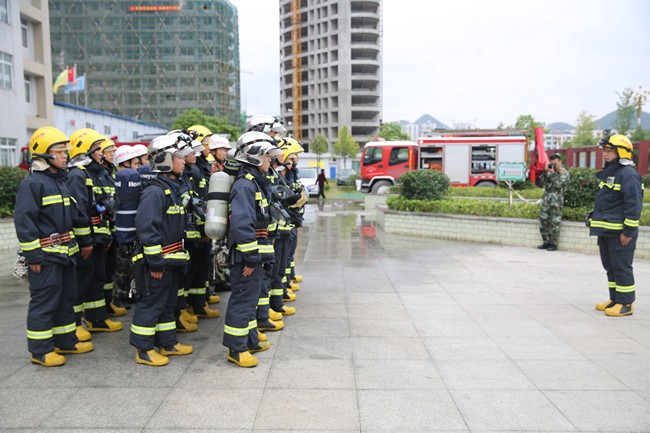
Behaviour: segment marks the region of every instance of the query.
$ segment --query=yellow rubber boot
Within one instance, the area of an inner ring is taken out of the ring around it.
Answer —
[[[93,342],[78,342],[73,349],[65,349],[55,348],[55,352],[58,354],[81,354],[91,352],[94,348]]]
[[[283,305],[282,315],[285,316],[293,315],[296,313],[296,309],[293,307],[289,307],[285,305],[284,307]]]
[[[289,283],[289,287],[287,287],[293,291],[299,291],[300,289],[300,285],[291,281]]]
[[[190,323],[198,323],[198,318],[196,315],[192,314],[187,310],[189,309],[182,309],[180,315],[180,316],[185,322]]]
[[[86,325],[88,331],[93,332],[114,332],[122,330],[123,326],[121,322],[118,322],[107,319],[104,321],[96,322],[92,322],[86,319],[82,319]]]
[[[268,320],[269,321],[261,322],[263,321],[258,322],[258,333],[261,329],[261,331],[278,331],[284,328],[284,324],[282,320],[278,321]],[[260,341],[262,341],[261,338]]]
[[[634,310],[632,304],[619,304],[617,303],[610,307],[605,309],[605,314],[608,316],[618,317],[623,316],[632,315]]]
[[[283,317],[281,312],[278,312],[272,309],[269,309],[269,319],[273,321],[278,321],[282,320],[282,316]]]
[[[258,340],[260,341],[264,341],[264,342],[268,341],[268,337],[263,333],[259,331],[259,328],[257,332],[258,334]]]
[[[169,360],[167,357],[160,354],[153,349],[148,351],[140,350],[136,350],[136,363],[151,366],[163,366],[168,364]]]
[[[302,276],[296,274],[292,280],[293,281],[297,282],[298,283],[302,282],[303,280]]]
[[[112,302],[108,304],[108,316],[113,317],[117,317],[126,315],[127,310],[123,307],[119,307],[115,305]]]
[[[173,346],[169,348],[160,348],[159,353],[164,356],[179,356],[191,354],[193,351],[193,347],[190,345],[185,345],[178,343]]]
[[[297,298],[297,297],[293,292],[291,289],[287,289],[287,293],[286,296],[283,296],[283,302],[292,302],[296,300]]]
[[[66,360],[64,356],[60,355],[53,351],[41,356],[37,356],[31,355],[31,361],[32,363],[41,365],[47,367],[51,367],[60,366],[65,364]]]
[[[86,342],[91,340],[92,336],[84,327],[80,325],[76,327],[76,333],[77,339],[81,342]]]
[[[221,315],[220,314],[219,310],[215,309],[211,309],[206,303],[203,308],[203,311],[194,311],[192,307],[188,307],[188,309],[190,313],[195,315],[200,318],[217,318]]]
[[[241,367],[247,368],[254,367],[258,365],[258,361],[255,356],[251,355],[249,351],[241,352],[236,352],[229,348],[228,354],[228,358],[227,356],[228,361],[232,362]]]
[[[196,332],[198,330],[198,326],[196,323],[192,323],[185,321],[182,314],[181,314],[177,322],[177,326],[176,328],[177,332],[184,333]]]
[[[610,300],[609,301],[601,302],[596,304],[595,306],[596,310],[603,311],[604,311],[608,308],[613,307],[615,304],[615,302]]]
[[[217,304],[220,302],[220,298],[218,295],[214,294],[215,295],[209,295],[207,299],[207,303],[210,304]]]
[[[249,352],[251,353],[255,353],[265,351],[269,349],[271,344],[267,341],[259,341],[257,347],[253,347],[249,348]]]

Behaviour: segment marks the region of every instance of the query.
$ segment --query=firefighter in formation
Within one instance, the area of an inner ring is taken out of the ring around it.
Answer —
[[[242,367],[254,367],[259,361],[251,354],[269,349],[269,342],[263,331],[278,331],[284,328],[283,316],[295,314],[295,309],[284,304],[295,301],[300,277],[292,272],[297,230],[302,221],[301,209],[307,198],[291,169],[303,147],[293,139],[281,137],[286,131],[279,120],[271,116],[254,116],[233,150],[228,140],[199,125],[155,138],[148,146],[120,146],[92,129],[85,128],[74,132],[70,138],[54,127],[43,127],[35,132],[28,146],[33,159],[32,171],[18,189],[15,212],[25,217],[16,220],[16,231],[28,268],[31,295],[27,323],[28,348],[33,363],[49,367],[65,364],[65,354],[79,354],[93,351],[92,334],[121,331],[122,323],[108,318],[124,316],[135,302],[130,337],[137,363],[150,366],[167,365],[170,356],[189,355],[194,349],[178,342],[177,333],[197,331],[199,318],[219,318],[219,296],[208,288],[211,274],[218,288],[233,287],[225,314],[224,337],[228,360]]]

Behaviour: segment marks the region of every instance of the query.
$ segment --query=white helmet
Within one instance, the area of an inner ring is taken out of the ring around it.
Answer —
[[[127,145],[119,146],[115,152],[114,159],[114,164],[120,164],[124,162],[128,161],[139,156],[133,146]]]
[[[136,144],[132,146],[134,150],[135,156],[136,157],[138,157],[143,156],[148,154],[148,150],[146,146],[141,144]]]
[[[150,143],[148,147],[151,172],[171,172],[173,167],[173,155],[183,158],[192,152],[192,148],[187,142],[172,135],[165,135],[154,138]]]
[[[261,166],[263,163],[263,158],[267,153],[274,157],[281,154],[282,150],[277,147],[276,142],[270,135],[261,132],[254,131],[243,134],[238,141],[238,146],[235,152],[234,157],[235,160],[254,166]]]
[[[218,135],[213,135],[206,137],[203,141],[204,144],[207,144],[210,150],[218,149],[220,148],[231,149],[232,147],[226,137]]]
[[[272,116],[266,115],[255,115],[250,118],[247,123],[247,132],[255,131],[262,132],[268,134],[271,132],[275,132],[278,136],[284,136],[287,131],[283,124],[281,119]]]

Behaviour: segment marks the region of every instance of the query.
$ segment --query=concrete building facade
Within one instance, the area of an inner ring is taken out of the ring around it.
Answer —
[[[53,105],[51,68],[50,31],[48,5],[48,0],[0,0],[0,101],[0,165],[16,166],[19,162],[20,148],[27,145],[29,138],[37,128],[53,124]]]
[[[360,143],[377,134],[382,117],[382,0],[301,0],[302,102],[302,121],[303,141],[308,143],[321,133],[331,142],[336,141],[339,129],[346,125],[353,138]],[[292,89],[293,85],[291,0],[280,0],[280,86],[281,116],[286,119],[292,119],[293,109]]]

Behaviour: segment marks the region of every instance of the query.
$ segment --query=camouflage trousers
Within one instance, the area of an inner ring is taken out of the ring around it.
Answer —
[[[133,252],[133,245],[118,245],[117,260],[115,272],[113,278],[114,285],[113,290],[113,297],[123,300],[128,298],[133,277],[132,264],[131,256]]]
[[[539,222],[540,220],[540,231],[543,241],[550,244],[557,245],[560,237],[560,224],[562,220],[562,208],[555,206],[549,206],[542,204],[540,211]]]

